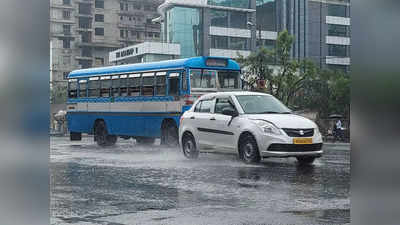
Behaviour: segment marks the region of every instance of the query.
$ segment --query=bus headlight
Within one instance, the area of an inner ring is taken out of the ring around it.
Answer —
[[[255,120],[255,122],[260,129],[265,133],[269,134],[280,135],[282,134],[280,130],[276,126],[271,123],[261,120]]]

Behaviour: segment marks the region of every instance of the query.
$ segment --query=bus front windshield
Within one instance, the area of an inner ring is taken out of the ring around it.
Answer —
[[[214,89],[218,88],[223,89],[240,89],[240,71],[214,70],[208,70],[192,69],[190,72],[191,88],[200,89]]]

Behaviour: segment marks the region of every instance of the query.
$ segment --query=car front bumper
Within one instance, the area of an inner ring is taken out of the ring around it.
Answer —
[[[317,134],[309,138],[312,138],[312,144],[294,144],[293,141],[294,138],[286,135],[272,136],[266,135],[262,135],[261,139],[259,143],[260,156],[264,158],[271,157],[291,157],[304,156],[317,157],[315,158],[321,157],[323,153],[322,146],[323,144],[321,135]]]

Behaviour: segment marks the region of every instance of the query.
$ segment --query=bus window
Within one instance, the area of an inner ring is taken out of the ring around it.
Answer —
[[[239,79],[240,77],[239,72],[235,71],[218,71],[218,79],[220,87],[220,88],[224,88],[235,89],[239,88]]]
[[[132,74],[130,75],[128,80],[129,84],[129,88],[128,93],[129,91],[129,96],[139,96],[140,94],[140,74]]]
[[[128,95],[127,82],[128,78],[127,80],[127,75],[121,75],[120,78],[120,96],[126,96]]]
[[[68,89],[69,90],[68,95],[69,98],[77,98],[77,80],[75,79],[70,79],[68,83],[69,86]]]
[[[112,96],[114,97],[118,97],[119,95],[119,91],[120,81],[119,76],[113,76],[112,79]]]
[[[191,87],[194,88],[216,88],[216,74],[217,72],[213,70],[204,70],[202,71],[197,69],[193,69],[190,71]]]
[[[216,88],[216,71],[210,70],[203,70],[203,72],[201,78],[201,88]]]
[[[101,89],[100,96],[103,97],[110,97],[111,80],[110,78],[112,77],[109,76],[104,76],[106,77],[101,77]]]
[[[154,73],[145,73],[143,74],[142,87],[142,95],[145,96],[153,96],[154,90]]]
[[[178,95],[179,93],[179,73],[170,73],[169,76],[169,92],[168,90],[169,95],[174,96]]]
[[[87,97],[87,80],[80,80],[79,83],[79,96],[80,98],[84,98]]]
[[[99,97],[100,95],[100,84],[99,77],[92,77],[94,78],[89,78],[89,82],[88,86],[89,90],[89,97]]]
[[[156,95],[161,96],[165,96],[166,94],[166,72],[158,72],[156,75]]]
[[[200,88],[201,86],[201,70],[199,69],[191,69],[190,72],[190,77],[191,87],[196,88]]]

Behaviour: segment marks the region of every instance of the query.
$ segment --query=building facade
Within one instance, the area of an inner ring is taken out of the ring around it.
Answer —
[[[285,29],[289,31],[295,38],[292,50],[292,57],[302,59],[306,58],[312,60],[320,67],[349,71],[350,61],[350,48],[351,44],[350,37],[351,26],[350,11],[350,0],[166,0],[158,9],[162,26],[162,41],[170,43],[179,43],[181,47],[181,57],[187,57],[203,55],[210,56],[223,56],[235,58],[240,54],[246,56],[262,45],[268,48],[275,48],[276,40],[279,32]]]
[[[160,41],[160,24],[153,23],[152,19],[158,16],[157,7],[164,1],[160,0],[50,0],[50,59],[51,57],[50,77],[51,85],[66,85],[65,79],[69,72],[76,69],[102,66],[110,64],[109,59],[109,52],[113,51],[117,49],[147,41]]]

